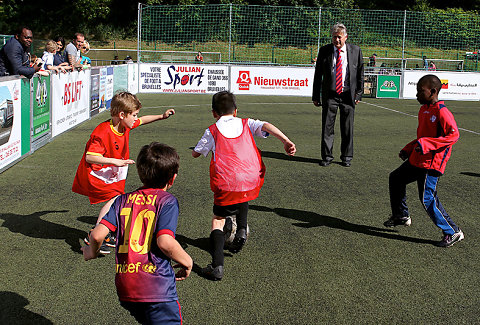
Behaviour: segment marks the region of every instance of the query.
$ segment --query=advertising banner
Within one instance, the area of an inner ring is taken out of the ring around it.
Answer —
[[[90,117],[92,117],[97,114],[99,113],[100,101],[99,95],[100,85],[100,69],[98,68],[92,68],[91,71],[91,77],[90,98]]]
[[[9,165],[22,156],[22,119],[21,96],[21,79],[8,81],[0,82],[0,170]],[[26,91],[28,96],[27,99],[26,108],[29,109],[30,105],[29,94],[29,86],[27,83]],[[30,115],[28,110],[27,119]],[[30,131],[28,127],[27,132]]]
[[[128,89],[128,68],[126,64],[122,64],[124,65],[118,65],[114,67],[113,72],[113,92],[114,94],[120,91],[127,91]]]
[[[429,74],[434,74],[442,81],[442,88],[439,94],[439,100],[465,100],[476,101],[480,100],[480,73],[445,72],[435,71],[405,71],[403,81],[403,98],[408,99],[415,99],[417,90],[416,88],[418,80],[424,75]]]
[[[99,84],[99,98],[100,102],[99,107],[99,112],[105,111],[106,107],[106,91],[107,85],[106,87],[107,81],[107,68],[102,68],[100,69]]]
[[[65,74],[51,75],[52,81],[52,136],[54,137],[62,133],[76,125],[88,119],[90,111],[90,70],[84,70]]]
[[[41,138],[50,133],[50,76],[43,76],[37,75],[32,79],[33,85],[33,104],[32,102],[33,110],[32,114],[33,119],[32,142],[36,142],[40,138]]]
[[[377,85],[376,98],[400,98],[400,84],[401,80],[400,76],[386,75],[377,75]]]
[[[143,93],[185,93],[212,94],[219,91],[228,90],[229,78],[227,66],[207,65],[201,64],[197,65],[179,64],[142,64],[140,67],[140,87],[139,91]]]
[[[106,83],[105,96],[106,109],[110,109],[111,101],[113,97],[114,91],[114,70],[113,66],[111,67],[107,67]]]
[[[138,92],[138,81],[139,83],[138,76],[138,64],[130,63],[128,65],[127,63],[128,75],[128,91],[133,94],[137,94]]]
[[[303,68],[285,67],[265,67],[243,66],[231,66],[231,83],[230,90],[236,94],[272,95],[308,96],[312,96],[312,92],[314,72],[314,67]]]

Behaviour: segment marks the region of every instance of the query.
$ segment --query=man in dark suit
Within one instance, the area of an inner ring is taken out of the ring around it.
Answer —
[[[334,139],[334,129],[337,110],[340,109],[341,145],[341,154],[342,166],[350,167],[353,156],[353,127],[355,106],[361,99],[363,92],[364,63],[361,50],[357,45],[346,44],[347,36],[346,26],[337,22],[332,28],[332,43],[321,47],[318,53],[314,76],[312,100],[315,106],[322,106],[322,119],[321,166],[329,166],[333,160],[332,150]]]

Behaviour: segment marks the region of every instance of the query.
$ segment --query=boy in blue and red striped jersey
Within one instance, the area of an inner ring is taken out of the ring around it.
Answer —
[[[175,235],[178,220],[179,208],[177,199],[167,191],[173,184],[177,176],[179,165],[179,157],[174,148],[156,142],[143,146],[137,158],[137,168],[139,176],[144,186],[133,192],[121,195],[116,198],[108,213],[92,231],[89,237],[89,245],[82,248],[85,261],[98,257],[101,243],[110,230],[116,234],[116,273],[115,282],[120,303],[125,308],[142,324],[181,324],[182,322],[175,281],[182,280],[188,277],[193,267],[193,261],[176,240]],[[176,274],[171,265],[171,260],[175,261],[180,269]]]
[[[128,92],[120,92],[113,96],[110,109],[111,119],[101,123],[94,129],[85,147],[84,153],[78,167],[72,187],[72,191],[87,196],[91,204],[106,202],[100,211],[96,224],[98,224],[103,217],[108,211],[115,198],[119,195],[124,193],[125,183],[129,165],[135,162],[129,158],[129,141],[130,131],[136,127],[167,118],[175,113],[174,109],[169,109],[162,115],[149,115],[138,117],[141,106],[140,102],[136,96]],[[102,254],[110,253],[109,247],[114,247],[113,238],[108,235],[101,249]],[[88,245],[88,236],[84,240]]]
[[[405,161],[400,167],[390,173],[389,182],[390,199],[392,215],[384,224],[387,228],[399,225],[409,226],[411,221],[406,200],[406,184],[417,181],[420,199],[424,208],[432,220],[443,232],[443,238],[437,245],[441,247],[449,247],[464,238],[464,234],[447,213],[440,202],[437,195],[437,187],[440,176],[444,173],[446,164],[451,155],[452,145],[457,142],[459,135],[458,129],[454,118],[443,102],[437,99],[442,85],[440,79],[434,75],[425,75],[417,82],[417,101],[422,105],[418,114],[417,138],[406,145],[399,153],[400,158]]]
[[[235,96],[227,90],[214,94],[212,101],[212,113],[217,122],[208,128],[192,152],[192,156],[196,158],[202,155],[206,156],[212,150],[212,156],[210,166],[210,186],[214,194],[214,200],[212,226],[210,236],[212,263],[202,269],[203,275],[212,280],[221,280],[223,275],[225,235],[223,231],[226,216],[236,215],[237,231],[229,250],[233,253],[240,251],[247,240],[247,224],[248,202],[257,198],[264,179],[265,169],[260,153],[252,136],[266,137],[271,134],[278,138],[283,144],[287,154],[293,156],[296,151],[295,144],[277,128],[272,124],[258,120],[238,118]]]

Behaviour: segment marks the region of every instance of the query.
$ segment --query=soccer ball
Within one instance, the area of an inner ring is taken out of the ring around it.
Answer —
[[[227,216],[225,222],[225,224],[223,230],[225,237],[225,247],[229,248],[228,247],[233,241],[234,240],[237,229],[236,216]],[[247,240],[250,233],[248,223],[247,225]]]

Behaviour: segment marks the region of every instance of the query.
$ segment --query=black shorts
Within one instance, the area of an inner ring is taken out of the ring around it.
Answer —
[[[248,201],[246,202],[231,205],[223,206],[214,205],[213,208],[213,214],[216,216],[221,217],[225,217],[234,215],[236,216],[240,214],[247,214],[249,205],[248,206]]]

